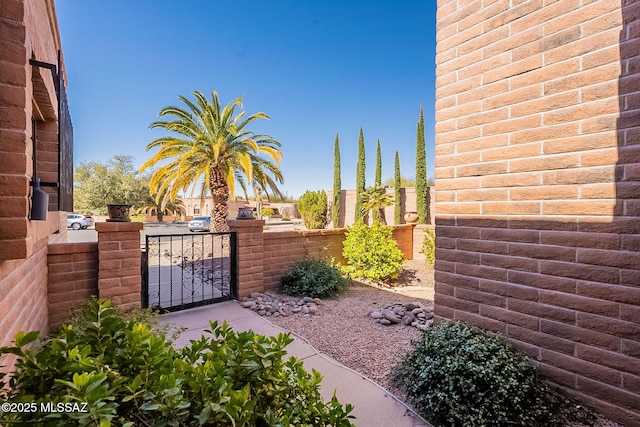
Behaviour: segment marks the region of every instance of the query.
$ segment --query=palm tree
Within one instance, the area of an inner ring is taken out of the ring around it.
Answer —
[[[195,91],[196,104],[182,96],[177,96],[189,109],[172,106],[163,108],[159,113],[160,117],[173,116],[174,120],[153,122],[149,128],[163,128],[177,135],[158,138],[147,145],[147,151],[157,147],[158,151],[141,167],[140,172],[162,161],[169,160],[154,172],[150,184],[158,202],[166,191],[166,201],[175,198],[179,192],[199,183],[202,195],[208,187],[213,201],[212,226],[214,231],[228,231],[228,201],[231,194],[235,194],[236,180],[246,193],[246,184],[262,183],[279,193],[276,183],[284,181],[278,166],[283,155],[279,148],[281,144],[268,135],[258,135],[247,129],[247,125],[258,119],[270,119],[262,112],[245,117],[245,111],[234,115],[236,107],[242,108],[241,97],[221,108],[217,92],[212,91],[210,102],[201,92]]]
[[[177,217],[182,216],[186,214],[186,208],[182,199],[178,196],[175,200],[159,201],[161,202],[152,201],[146,205],[135,209],[135,213],[139,214],[148,213],[152,214],[155,213],[158,222],[163,222],[163,218],[165,213],[171,214]]]
[[[362,205],[362,214],[365,215],[371,210],[373,221],[386,224],[386,220],[384,212],[384,208],[394,204],[393,198],[385,192],[385,188],[378,185],[376,186],[368,187],[361,195],[363,200]]]

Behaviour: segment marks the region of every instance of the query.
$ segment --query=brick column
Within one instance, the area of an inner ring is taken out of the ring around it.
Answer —
[[[238,297],[250,296],[251,292],[264,292],[264,245],[263,228],[265,224],[265,220],[229,220],[230,230],[236,232],[236,254]]]
[[[103,299],[110,299],[115,306],[123,309],[141,306],[141,266],[140,231],[143,227],[143,223],[131,222],[99,222],[94,225],[98,233],[98,287],[99,297]]]

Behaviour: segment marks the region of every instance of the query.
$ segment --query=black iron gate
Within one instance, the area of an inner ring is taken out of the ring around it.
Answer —
[[[207,233],[172,235],[146,235],[145,247],[142,253],[142,306],[154,308],[164,312],[175,311],[235,298],[237,294],[236,273],[236,241],[234,232],[226,233]]]

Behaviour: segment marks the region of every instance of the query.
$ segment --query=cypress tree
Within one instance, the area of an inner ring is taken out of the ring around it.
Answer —
[[[361,126],[360,129],[358,147],[356,178],[356,204],[355,209],[354,222],[363,218],[362,208],[363,200],[362,194],[365,190],[365,170],[366,166],[365,157],[365,149],[363,131]]]
[[[426,162],[426,152],[424,130],[424,118],[422,106],[420,108],[420,118],[417,127],[416,154],[416,201],[417,211],[419,218],[419,223],[426,223],[427,219],[427,185]]]
[[[382,186],[382,167],[381,152],[380,141],[378,138],[377,145],[376,159],[375,180],[375,186]]]
[[[394,177],[395,200],[394,219],[394,224],[402,224],[402,216],[401,193],[401,183],[400,164],[398,151],[396,150],[395,154]]]
[[[332,213],[331,211],[332,222],[333,228],[339,228],[340,203],[341,183],[341,167],[340,160],[339,139],[338,134],[336,134],[334,146],[334,175],[333,196]]]

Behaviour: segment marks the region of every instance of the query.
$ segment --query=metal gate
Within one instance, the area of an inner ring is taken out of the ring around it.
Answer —
[[[169,235],[146,235],[145,247],[142,253],[142,304],[144,308],[150,307],[165,312],[175,311],[236,298],[237,293],[236,270],[236,237],[234,232],[216,233]]]

